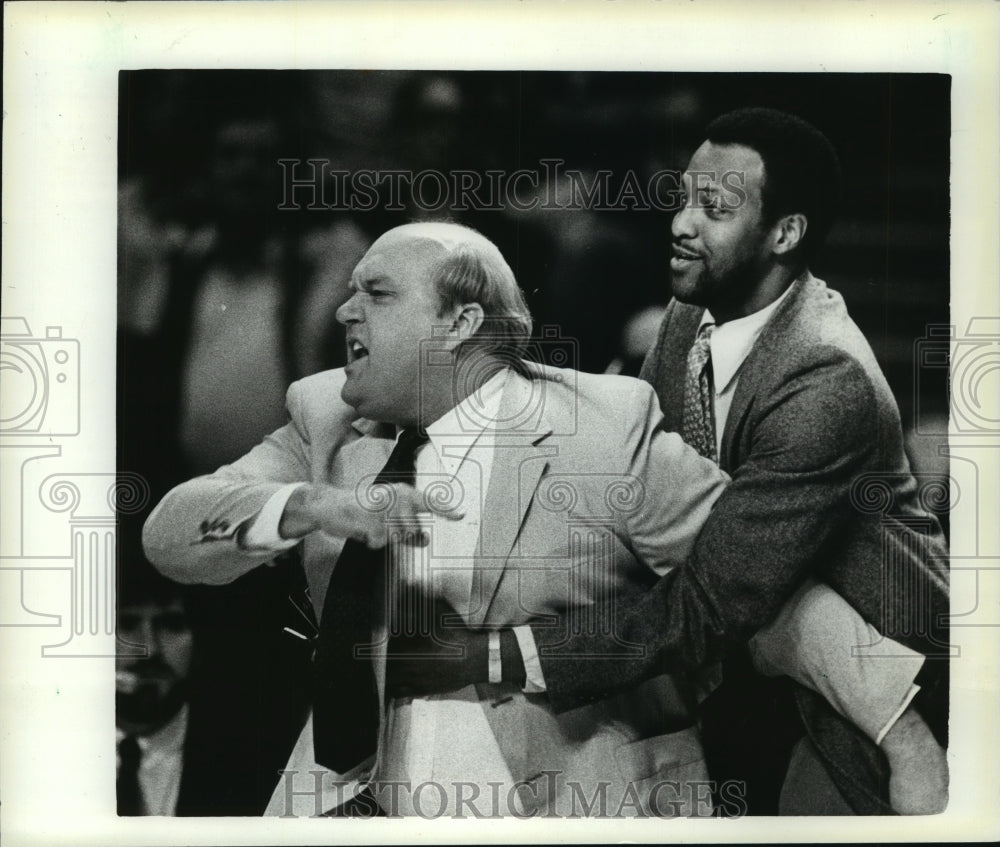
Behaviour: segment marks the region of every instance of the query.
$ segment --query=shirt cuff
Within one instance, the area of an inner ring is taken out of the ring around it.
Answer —
[[[876,745],[880,746],[885,737],[909,706],[913,699],[920,689],[920,685],[912,684],[902,703],[878,734],[875,740]]]
[[[530,626],[525,625],[512,627],[520,649],[526,674],[526,680],[522,691],[527,694],[543,693],[547,690],[534,638]]]
[[[279,552],[295,546],[301,539],[296,538],[286,539],[281,537],[279,529],[281,519],[288,500],[295,491],[308,483],[296,482],[284,486],[272,495],[258,513],[245,527],[239,535],[239,543],[242,548],[258,550],[263,549]]]

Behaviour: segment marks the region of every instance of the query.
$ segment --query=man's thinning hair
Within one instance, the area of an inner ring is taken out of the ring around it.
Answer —
[[[469,229],[470,238],[456,245],[436,269],[433,281],[439,294],[442,313],[462,303],[477,303],[482,307],[485,317],[482,325],[465,344],[505,356],[518,357],[525,351],[532,329],[532,317],[511,269],[497,247],[479,233]]]
[[[801,212],[807,218],[807,230],[800,246],[803,257],[809,261],[819,250],[835,218],[841,199],[841,169],[837,155],[829,139],[813,125],[793,115],[770,108],[751,107],[729,112],[712,121],[706,129],[707,140],[714,144],[738,144],[752,149],[758,153],[764,165],[764,179],[762,191],[762,212],[765,222],[772,223],[784,215]]]

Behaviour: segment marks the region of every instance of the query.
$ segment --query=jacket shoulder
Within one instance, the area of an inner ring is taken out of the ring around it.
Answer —
[[[572,420],[572,430],[579,445],[601,445],[600,450],[613,454],[619,450],[630,451],[630,445],[651,426],[658,426],[662,419],[659,400],[652,386],[643,380],[621,375],[593,374],[579,371],[563,370],[554,390],[546,389],[545,414],[556,431],[564,429],[568,420]]]
[[[821,280],[811,277],[802,283],[802,288],[787,306],[775,316],[783,327],[788,340],[801,349],[822,346],[840,350],[854,358],[864,365],[875,364],[874,354],[864,335],[849,314],[841,294],[828,286]]]
[[[359,418],[358,413],[340,397],[346,379],[343,368],[319,372],[292,383],[287,391],[286,400],[288,411],[293,421],[313,433],[326,428],[342,428],[349,425]]]
[[[603,374],[593,374],[580,372],[578,376],[578,396],[586,402],[598,405],[611,405],[619,409],[622,404],[635,403],[637,397],[642,401],[645,397],[654,395],[653,389],[647,382],[630,376]]]
[[[758,341],[752,354],[756,365],[762,364],[776,376],[783,371],[795,372],[825,364],[837,364],[844,372],[869,383],[883,400],[887,399],[888,386],[870,344],[848,312],[842,296],[822,281],[810,275],[772,317],[770,324]],[[774,368],[779,361],[784,367]]]
[[[652,387],[643,380],[628,376],[616,374],[595,374],[568,368],[559,368],[528,362],[527,376],[529,380],[543,383],[546,388],[546,394],[552,399],[563,397],[572,398],[576,403],[599,407],[608,406],[621,409],[621,404],[633,402],[637,395],[644,398],[653,395]]]
[[[745,401],[750,402],[757,414],[764,414],[775,403],[796,398],[793,407],[825,426],[838,417],[840,427],[855,432],[872,432],[873,427],[893,434],[893,442],[901,442],[898,407],[868,341],[848,314],[842,296],[819,280],[809,276],[772,317],[770,323],[754,346],[744,365],[733,408]],[[851,415],[838,415],[837,410],[851,409]]]

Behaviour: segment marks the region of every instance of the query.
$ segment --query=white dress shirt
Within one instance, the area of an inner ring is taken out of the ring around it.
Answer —
[[[437,519],[431,525],[431,543],[424,548],[399,547],[394,578],[424,583],[428,595],[444,598],[461,616],[471,615],[474,553],[480,536],[482,507],[492,474],[495,424],[509,371],[502,371],[426,429],[430,440],[418,450],[415,460],[415,488],[423,491],[443,483],[462,498],[455,508],[463,514],[462,520]],[[457,800],[450,787],[456,783],[498,783],[509,786],[513,781],[473,685],[458,691],[418,698],[398,698],[389,702],[376,764],[369,769],[373,782],[402,781],[413,787],[432,783],[446,787],[449,812]],[[287,500],[302,483],[290,483],[271,496],[242,539],[245,546],[280,551],[299,542],[280,538],[278,527]],[[290,798],[294,814],[313,814],[315,805],[308,793],[310,787],[298,777],[323,769],[311,759],[311,718],[292,754],[287,770],[295,772],[296,793]],[[545,691],[535,643],[528,626],[514,627],[526,670],[525,693]],[[279,783],[267,813],[286,814],[289,798],[284,785]],[[410,790],[401,788],[393,814],[415,814]],[[326,809],[351,795],[348,789],[341,795],[326,788],[320,804]],[[433,799],[421,797],[422,808],[436,807],[437,789],[431,785]]]
[[[705,310],[699,328],[708,325],[716,326],[710,338],[710,350],[713,379],[715,432],[717,452],[721,456],[722,437],[742,366],[770,318],[791,291],[790,286],[777,300],[760,310],[747,316],[718,324],[709,310]]]
[[[443,598],[463,617],[471,613],[474,553],[480,535],[482,506],[491,479],[494,451],[491,441],[508,372],[495,375],[476,392],[427,428],[429,439],[416,456],[416,488],[421,491],[442,481],[457,485],[464,517],[460,521],[436,520],[428,547],[408,547],[413,558],[396,559],[397,579],[411,579],[426,585],[429,595]],[[375,777],[377,781],[402,780],[413,786],[433,782],[444,787],[449,795],[455,782],[500,782],[508,785],[513,781],[485,715],[474,685],[457,691],[428,697],[400,698],[390,701]],[[415,814],[410,791],[400,791],[398,813]],[[422,807],[427,807],[428,799],[421,797]]]
[[[186,703],[171,720],[156,732],[146,736],[136,736],[141,756],[138,774],[146,815],[174,816],[183,768],[183,748],[188,722],[188,707]],[[116,731],[116,748],[127,735],[119,727]]]

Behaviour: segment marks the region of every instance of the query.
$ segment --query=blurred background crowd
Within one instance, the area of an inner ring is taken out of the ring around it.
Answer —
[[[542,357],[555,344],[582,370],[636,373],[668,299],[669,211],[625,203],[546,209],[545,159],[580,172],[588,186],[605,171],[612,197],[631,173],[642,188],[657,171],[683,171],[709,119],[741,105],[775,106],[806,118],[828,135],[841,157],[845,178],[844,209],[812,271],[845,297],[849,311],[868,338],[897,398],[917,470],[943,475],[948,465],[936,450],[946,431],[947,377],[944,367],[922,366],[921,350],[929,325],[947,325],[949,294],[949,78],[938,75],[820,74],[702,74],[603,72],[209,71],[123,71],[119,82],[119,468],[147,476],[154,503],[174,484],[236,458],[285,421],[284,392],[290,380],[344,363],[343,336],[332,317],[347,293],[350,272],[369,244],[390,226],[425,217],[466,222],[496,242],[515,271],[536,321]],[[298,612],[287,602],[298,578],[292,562],[247,575],[232,586],[188,589],[185,600],[195,639],[188,738],[201,786],[192,812],[204,814],[258,814],[265,805],[308,702],[309,643],[291,634]],[[489,208],[427,208],[409,196],[389,197],[387,184],[361,209],[337,201],[337,177],[326,175],[325,209],[300,187],[288,202],[289,174],[303,180],[309,159],[322,160],[329,172],[539,172],[538,204],[497,202]],[[143,567],[138,539],[143,513],[121,531],[122,581]]]

